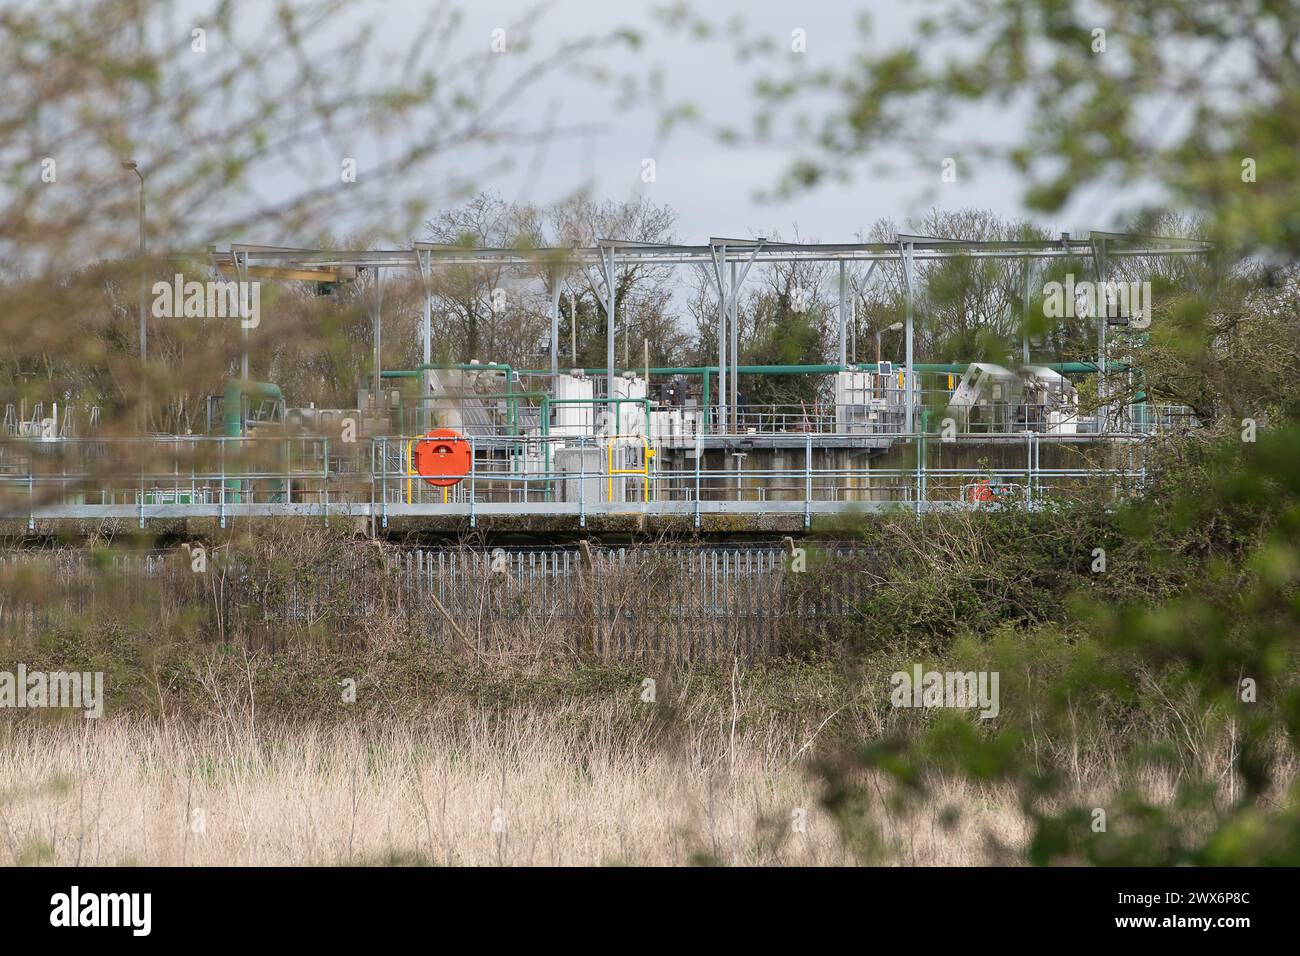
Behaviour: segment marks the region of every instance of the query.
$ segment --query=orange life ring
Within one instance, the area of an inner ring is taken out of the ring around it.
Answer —
[[[456,430],[445,428],[430,430],[415,445],[413,455],[415,471],[429,484],[438,487],[453,487],[467,476],[471,468],[471,448],[469,442]]]

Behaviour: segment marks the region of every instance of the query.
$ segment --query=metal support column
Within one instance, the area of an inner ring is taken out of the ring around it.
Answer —
[[[606,326],[607,336],[606,359],[606,398],[615,397],[614,384],[615,354],[615,310],[616,306],[615,251],[613,245],[605,246],[602,253],[605,269],[606,299]]]
[[[904,276],[905,294],[905,364],[906,372],[904,386],[905,420],[905,430],[910,436],[914,430],[913,386],[914,365],[914,273],[913,244],[909,241],[900,243]]]
[[[551,273],[551,301],[550,305],[551,313],[550,349],[552,388],[558,375],[559,363],[559,344],[558,340],[559,332],[559,316],[560,284],[558,274]]]
[[[848,365],[847,329],[848,295],[847,272],[847,263],[842,260],[839,264],[839,282],[838,329],[838,364],[842,367]]]
[[[715,275],[719,293],[719,316],[718,337],[719,359],[718,390],[718,417],[714,427],[718,433],[725,433],[727,429],[728,379],[728,328],[729,298],[725,277],[726,255],[726,245],[715,246],[714,257]]]
[[[240,303],[242,308],[244,303],[242,290],[246,288],[247,276],[247,252],[238,251],[232,246],[232,259],[240,292]],[[241,321],[240,339],[241,343],[241,380],[249,380],[248,327],[246,322]]]
[[[470,434],[471,456],[471,461],[469,477],[470,482],[469,495],[469,523],[471,528],[476,527],[476,514],[475,510],[476,498],[476,436]]]
[[[733,433],[739,430],[738,419],[739,341],[739,290],[766,240],[762,238],[756,240],[752,252],[742,267],[733,259],[729,279],[727,271],[727,244],[723,242],[711,242],[710,251],[719,298],[719,343],[718,424],[719,433],[725,433],[729,426]],[[728,403],[732,414],[728,418]]]
[[[694,483],[695,489],[694,527],[699,528],[701,523],[700,512],[701,490],[701,472],[703,453],[703,431],[696,431],[696,446]]]
[[[376,296],[374,313],[372,317],[373,339],[373,357],[374,371],[373,386],[372,390],[375,415],[382,406],[382,358],[381,354],[382,344],[382,271],[381,267],[375,267]]]
[[[731,433],[738,434],[740,430],[739,425],[738,381],[739,375],[738,346],[739,342],[738,325],[738,292],[737,263],[734,258],[730,265],[730,360],[732,364],[730,384]]]
[[[223,530],[226,526],[226,516],[225,512],[226,496],[226,436],[220,437],[220,476],[221,474],[219,497],[219,527]]]
[[[921,515],[921,500],[923,495],[922,484],[923,452],[923,443],[919,435],[912,438],[916,448],[916,467],[914,485],[914,511],[917,516]]]
[[[1023,264],[1023,301],[1022,324],[1022,363],[1028,365],[1030,361],[1029,328],[1030,320],[1029,316],[1031,296],[1030,291],[1030,263],[1027,258]]]
[[[1025,430],[1027,462],[1025,484],[1025,504],[1027,511],[1032,505],[1034,470],[1034,460],[1033,431]]]
[[[424,290],[424,301],[422,319],[422,362],[426,367],[432,363],[432,341],[431,318],[432,301],[431,280],[431,253],[420,254],[417,249],[416,255]],[[418,418],[422,431],[426,431],[432,427],[431,405],[431,392],[429,384],[430,372],[427,368],[421,368],[421,409]]]
[[[804,525],[805,529],[809,528],[811,523],[810,508],[812,493],[812,435],[808,433],[805,437],[805,490],[804,513]]]
[[[1103,303],[1106,297],[1103,291],[1107,270],[1104,239],[1092,239],[1093,262],[1097,293],[1094,297],[1098,330],[1097,390],[1098,405],[1097,412],[1099,433],[1106,432],[1108,423],[1108,391],[1106,377],[1106,350],[1107,310]]]
[[[580,468],[578,497],[579,505],[579,523],[580,527],[585,527],[586,509],[585,510],[586,489],[587,491],[585,465],[586,461],[585,448],[580,446],[580,452],[579,456]]]
[[[570,306],[571,342],[571,350],[570,363],[571,367],[577,367],[579,363],[576,342],[577,334],[576,307],[574,294],[571,289],[567,291]]]

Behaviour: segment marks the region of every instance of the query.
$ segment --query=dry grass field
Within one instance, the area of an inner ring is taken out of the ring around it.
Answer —
[[[277,540],[241,593],[230,601],[170,584],[196,577],[188,570],[107,577],[92,596],[72,585],[16,587],[0,638],[0,660],[34,669],[91,668],[105,671],[106,716],[88,721],[75,712],[6,713],[0,723],[0,865],[853,865],[965,865],[1030,862],[1047,815],[1061,814],[1069,844],[1052,858],[1078,862],[1094,849],[1093,813],[1105,809],[1112,839],[1094,862],[1187,858],[1187,847],[1213,833],[1237,802],[1279,807],[1297,775],[1293,753],[1278,740],[1276,772],[1266,789],[1246,791],[1238,717],[1196,695],[1177,670],[1140,663],[1078,692],[1078,663],[1097,669],[1097,648],[1053,627],[994,629],[998,616],[1029,605],[1046,618],[1057,610],[1044,589],[995,591],[998,603],[947,570],[878,583],[853,633],[820,632],[805,653],[743,657],[739,640],[683,665],[617,649],[620,641],[579,641],[597,623],[623,627],[634,651],[636,616],[560,615],[523,600],[521,616],[478,614],[461,635],[410,623],[410,596],[374,574],[372,600],[356,615],[351,585],[311,597],[312,621],[286,626],[273,598],[301,593],[276,574],[303,564]],[[1001,715],[990,723],[965,715],[964,769],[946,760],[936,712],[891,703],[891,674],[922,665],[935,669],[1001,673]],[[982,639],[951,640],[952,620],[979,615]],[[894,757],[909,747],[926,763],[922,781]],[[672,638],[684,647],[704,644],[683,620]],[[1054,777],[1050,793],[1028,786],[1028,771]],[[622,578],[611,574],[599,585],[622,600]],[[1169,827],[1144,827],[1152,811],[1169,814]],[[862,750],[884,742],[885,760],[864,760]],[[1210,795],[1196,805],[1185,800],[1189,784]],[[1014,752],[1020,778],[996,765]]]
[[[436,714],[418,723],[263,728],[231,722],[171,726],[130,718],[24,726],[12,730],[10,745],[0,749],[0,864],[290,865],[409,864],[460,865],[669,865],[686,863],[831,865],[855,863],[819,803],[820,783],[807,771],[805,742],[775,727],[732,734],[725,718],[666,744],[646,736],[616,739],[615,720],[579,723],[573,709],[517,711],[504,720],[485,712]],[[981,849],[987,829],[1011,845],[1022,839],[1022,825],[1006,801],[964,785],[945,790],[943,804],[957,803],[967,811],[956,828],[944,829],[937,811],[883,824],[893,862],[912,864],[971,864],[985,861]]]

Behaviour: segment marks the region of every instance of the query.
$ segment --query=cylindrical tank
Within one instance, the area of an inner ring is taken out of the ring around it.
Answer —
[[[640,401],[626,401],[618,403],[617,416],[617,434],[622,435],[646,435],[645,407]],[[624,376],[615,379],[613,397],[625,399],[645,399],[647,392],[645,379],[636,376]]]
[[[566,435],[575,435],[588,434],[593,430],[592,405],[574,403],[570,400],[578,399],[591,400],[594,395],[594,383],[592,379],[578,373],[557,375],[554,396],[557,400],[566,400],[555,406],[555,426],[551,429],[551,434]]]

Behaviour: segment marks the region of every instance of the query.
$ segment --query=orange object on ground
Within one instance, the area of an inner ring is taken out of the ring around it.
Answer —
[[[458,432],[452,429],[440,428],[427,432],[425,437],[416,442],[413,455],[414,470],[428,483],[437,487],[452,487],[467,476],[471,468],[471,448],[469,442]]]

